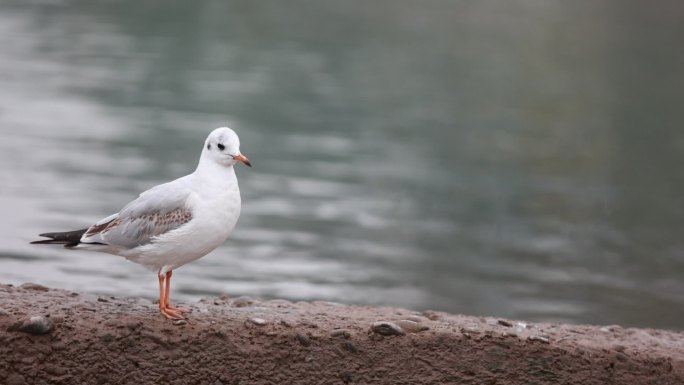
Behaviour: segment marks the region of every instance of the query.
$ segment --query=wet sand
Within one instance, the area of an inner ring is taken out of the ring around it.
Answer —
[[[296,302],[222,297],[180,304],[192,310],[187,321],[177,322],[166,320],[158,314],[157,305],[145,299],[102,297],[27,284],[20,286],[0,285],[0,382],[10,385],[33,384],[392,384],[684,384],[684,333],[650,329],[540,323],[458,315],[430,311],[422,313],[398,308],[345,305],[323,302]]]

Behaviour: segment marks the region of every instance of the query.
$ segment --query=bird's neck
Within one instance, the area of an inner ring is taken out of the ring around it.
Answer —
[[[233,165],[222,165],[210,159],[200,159],[198,166],[194,173],[195,177],[199,180],[211,184],[217,184],[229,186],[237,186],[237,180]]]

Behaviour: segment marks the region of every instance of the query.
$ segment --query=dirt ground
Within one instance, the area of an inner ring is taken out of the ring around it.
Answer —
[[[20,286],[0,285],[0,382],[8,385],[31,384],[432,384],[684,384],[684,333],[661,330],[538,323],[456,315],[430,311],[421,313],[398,308],[343,305],[323,302],[262,301],[245,297],[234,298],[222,297],[181,304],[193,310],[186,322],[170,322],[159,315],[155,304],[145,299],[102,297],[27,284]]]

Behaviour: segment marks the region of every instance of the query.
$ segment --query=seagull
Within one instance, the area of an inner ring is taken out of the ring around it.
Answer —
[[[30,242],[34,244],[63,244],[67,249],[96,251],[117,255],[139,264],[157,273],[159,284],[159,312],[168,319],[181,320],[189,310],[170,305],[169,300],[172,272],[177,268],[204,256],[219,246],[229,237],[236,225],[241,211],[241,199],[234,166],[239,162],[251,167],[250,161],[240,151],[240,142],[236,133],[228,127],[220,127],[212,131],[205,140],[197,168],[193,173],[167,183],[156,186],[140,194],[138,198],[127,204],[118,212],[107,217],[84,229],[72,231],[44,233],[39,235],[50,239]]]

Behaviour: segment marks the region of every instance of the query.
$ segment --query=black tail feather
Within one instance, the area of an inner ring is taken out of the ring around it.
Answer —
[[[50,238],[50,239],[34,241],[30,244],[64,244],[64,247],[73,247],[79,244],[80,240],[83,235],[87,230],[87,228],[83,229],[65,232],[59,232],[43,233],[38,235],[43,237]]]

